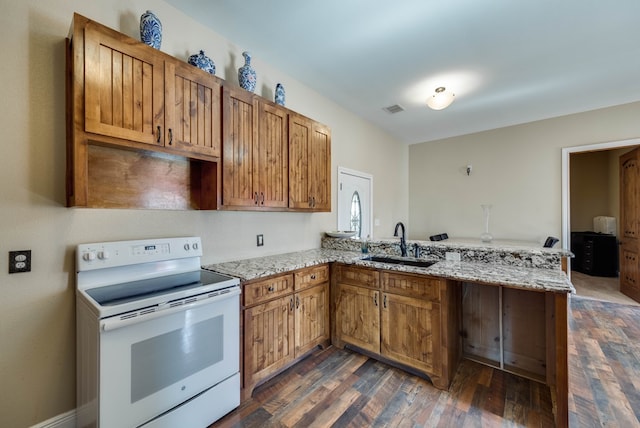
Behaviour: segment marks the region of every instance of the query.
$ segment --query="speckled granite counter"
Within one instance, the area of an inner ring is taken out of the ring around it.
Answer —
[[[431,258],[435,260],[445,260],[447,251],[459,253],[461,262],[482,262],[497,265],[553,269],[560,269],[562,258],[567,257],[573,257],[572,253],[564,249],[546,248],[535,242],[509,241],[494,241],[490,243],[483,243],[478,240],[466,239],[448,239],[444,241],[407,240],[407,251],[410,256],[414,254],[417,247],[421,258]],[[359,252],[363,242],[358,239],[342,239],[327,237],[322,237],[322,248]],[[378,254],[399,255],[400,251],[399,238],[381,239],[369,242],[370,253]]]
[[[441,260],[431,266],[426,268],[366,261],[362,259],[364,255],[360,252],[339,250],[322,248],[313,250],[207,265],[203,268],[237,277],[245,281],[316,265],[323,263],[338,262],[404,272],[416,273],[467,282],[492,284],[530,290],[569,293],[575,292],[574,288],[564,272],[558,268],[539,268],[481,262],[454,262]],[[440,260],[434,257],[427,257],[423,259]]]

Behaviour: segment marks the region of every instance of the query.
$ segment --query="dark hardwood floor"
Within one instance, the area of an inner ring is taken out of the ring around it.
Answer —
[[[465,360],[461,363],[449,391],[435,389],[430,382],[351,351],[331,347],[317,352],[256,389],[251,399],[216,423],[211,428],[236,427],[482,427],[505,426],[550,427],[554,425],[550,390],[545,385]],[[623,305],[573,296],[570,300],[569,364],[570,368],[570,427],[640,427],[640,307]]]

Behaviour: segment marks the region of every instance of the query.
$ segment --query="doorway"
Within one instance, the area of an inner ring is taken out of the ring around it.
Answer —
[[[337,228],[342,231],[351,230],[356,231],[355,237],[362,239],[369,237],[372,238],[372,228],[373,204],[372,200],[373,186],[373,176],[366,173],[348,169],[343,167],[338,167],[338,223]]]
[[[619,291],[617,272],[617,249],[616,238],[620,235],[617,230],[613,231],[616,237],[607,236],[593,232],[596,228],[593,222],[594,216],[604,215],[614,217],[619,226],[620,219],[619,206],[618,171],[619,155],[640,144],[640,139],[631,139],[562,149],[562,228],[563,248],[570,249],[576,253],[576,258],[569,260],[568,273],[577,290],[578,295],[612,301],[619,299],[630,300]],[[609,299],[603,299],[603,295],[609,295]],[[585,252],[581,250],[583,246],[583,239]],[[588,239],[590,246],[586,245]]]

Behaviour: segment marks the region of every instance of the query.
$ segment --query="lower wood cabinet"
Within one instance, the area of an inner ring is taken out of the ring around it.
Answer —
[[[429,376],[435,386],[444,389],[448,388],[459,359],[459,338],[458,334],[459,316],[455,303],[459,295],[459,288],[445,280],[418,275],[336,264],[334,268],[334,295],[335,325],[332,341],[335,346],[342,347],[347,345],[409,368],[419,371]]]
[[[318,345],[328,344],[330,338],[329,293],[329,266],[325,264],[243,284],[244,305],[243,310],[242,368],[243,380],[243,399],[250,396],[255,386],[276,374],[292,364]]]

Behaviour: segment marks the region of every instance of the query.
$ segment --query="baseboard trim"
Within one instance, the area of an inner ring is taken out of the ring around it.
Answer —
[[[75,409],[74,409],[63,414],[61,414],[32,426],[31,428],[76,428],[76,413]]]

